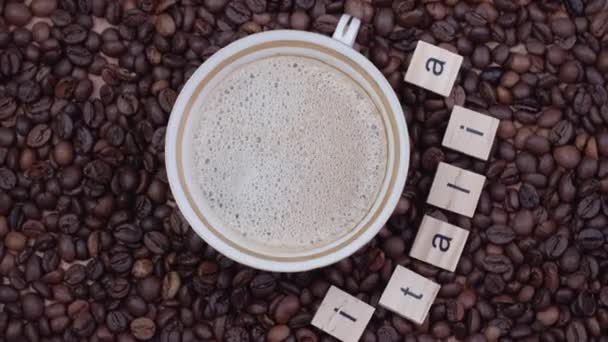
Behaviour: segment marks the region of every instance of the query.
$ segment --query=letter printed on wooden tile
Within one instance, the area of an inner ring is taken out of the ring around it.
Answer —
[[[398,265],[391,277],[379,301],[381,306],[398,314],[418,324],[422,324],[425,320],[431,306],[440,288],[438,284],[402,266]]]
[[[460,106],[454,106],[443,140],[442,144],[447,147],[483,160],[487,160],[492,146],[497,129],[500,121],[490,116],[478,113]]]
[[[331,286],[319,307],[312,321],[312,325],[322,330],[340,340],[346,342],[354,342],[358,341],[374,312],[375,308],[334,286]]]
[[[485,180],[485,176],[469,171],[441,162],[438,166],[436,174],[432,184],[427,202],[433,205],[468,217],[472,217],[475,211]]]
[[[456,79],[463,60],[462,56],[456,54],[423,41],[418,42],[405,76],[405,81],[447,97],[449,96],[453,85]]]
[[[469,231],[456,226],[429,216],[425,214],[412,248],[410,252],[410,256],[436,266],[447,270],[453,272],[456,268],[462,252],[465,246]]]

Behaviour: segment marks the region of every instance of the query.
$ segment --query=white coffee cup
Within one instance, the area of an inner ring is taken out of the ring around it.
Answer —
[[[373,238],[390,217],[401,195],[408,171],[410,146],[408,132],[399,100],[384,76],[370,61],[352,48],[361,22],[353,17],[343,14],[332,38],[313,33],[293,30],[278,30],[254,34],[236,41],[218,51],[199,67],[183,87],[174,105],[166,131],[165,157],[167,174],[172,192],[179,208],[196,233],[215,249],[235,261],[255,268],[279,272],[292,272],[308,270],[332,264],[352,254]],[[261,246],[248,242],[246,238],[230,229],[223,228],[221,223],[194,199],[202,197],[194,176],[193,153],[193,136],[197,118],[196,111],[213,88],[227,75],[243,64],[278,54],[311,57],[333,66],[348,75],[364,89],[379,109],[386,130],[388,151],[387,170],[379,195],[364,219],[344,236],[324,245],[301,251],[266,249]]]

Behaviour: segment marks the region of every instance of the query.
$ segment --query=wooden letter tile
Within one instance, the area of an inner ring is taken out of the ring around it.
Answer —
[[[436,174],[432,184],[429,196],[427,202],[433,205],[468,217],[472,217],[476,208],[486,177],[442,162],[438,166]]]
[[[398,314],[418,324],[423,323],[436,296],[440,288],[438,284],[402,266],[398,265],[391,277],[379,301],[381,306]]]
[[[365,303],[336,287],[331,286],[321,304],[312,321],[312,325],[345,342],[354,342],[358,341],[375,310],[375,308]]]
[[[447,97],[449,96],[463,60],[462,56],[456,54],[423,41],[418,42],[405,76],[405,81]]]
[[[442,144],[447,147],[486,161],[490,152],[499,123],[499,120],[490,116],[478,113],[460,106],[454,106]]]
[[[456,268],[467,239],[469,232],[466,230],[429,216],[425,214],[409,255],[412,257],[453,272]]]

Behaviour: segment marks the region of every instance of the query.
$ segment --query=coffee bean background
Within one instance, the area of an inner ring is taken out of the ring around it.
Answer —
[[[443,285],[424,326],[416,326],[379,306],[361,340],[370,342],[455,340],[468,341],[608,341],[608,5],[606,0],[496,0],[492,1],[358,0],[30,0],[0,0],[0,325],[0,341],[164,341],[332,341],[330,337],[310,326],[310,321],[331,283],[375,306],[396,264],[403,265]],[[175,207],[166,179],[163,148],[166,123],[177,93],[194,70],[218,49],[239,38],[260,31],[288,28],[331,34],[344,11],[364,21],[355,46],[379,68],[399,95],[408,125],[413,146],[408,181],[394,214],[375,239],[354,255],[322,270],[291,274],[273,274],[244,267],[217,253],[195,234]],[[469,240],[455,273],[443,271],[407,257],[422,217],[426,212],[471,231]],[[483,174],[488,178],[474,217],[470,219],[432,208],[424,203],[440,160]],[[403,82],[403,75],[418,40],[424,40],[464,55],[464,63],[450,97],[442,98]],[[482,162],[443,148],[441,142],[452,106],[462,105],[502,120],[489,162]]]

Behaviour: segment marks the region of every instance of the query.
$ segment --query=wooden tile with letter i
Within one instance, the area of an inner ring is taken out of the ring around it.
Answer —
[[[453,272],[456,268],[462,252],[465,246],[469,232],[466,230],[443,221],[439,220],[425,214],[409,256],[447,270]]]
[[[431,306],[440,288],[438,284],[402,266],[398,265],[392,275],[379,301],[381,306],[398,314],[418,324],[422,324],[425,320]]]
[[[456,79],[463,60],[462,56],[456,54],[423,41],[418,41],[417,45],[406,73],[405,77],[405,81],[447,97],[449,96],[453,85]]]
[[[312,325],[322,330],[340,340],[346,342],[354,342],[358,341],[374,312],[375,308],[336,287],[331,286],[319,307],[312,321]]]
[[[497,129],[500,121],[490,116],[478,113],[460,106],[455,106],[453,108],[442,144],[447,147],[463,153],[483,160],[487,160],[492,146]]]
[[[485,176],[469,171],[441,162],[438,166],[436,174],[432,184],[427,203],[468,217],[472,217],[475,211],[485,180]]]

